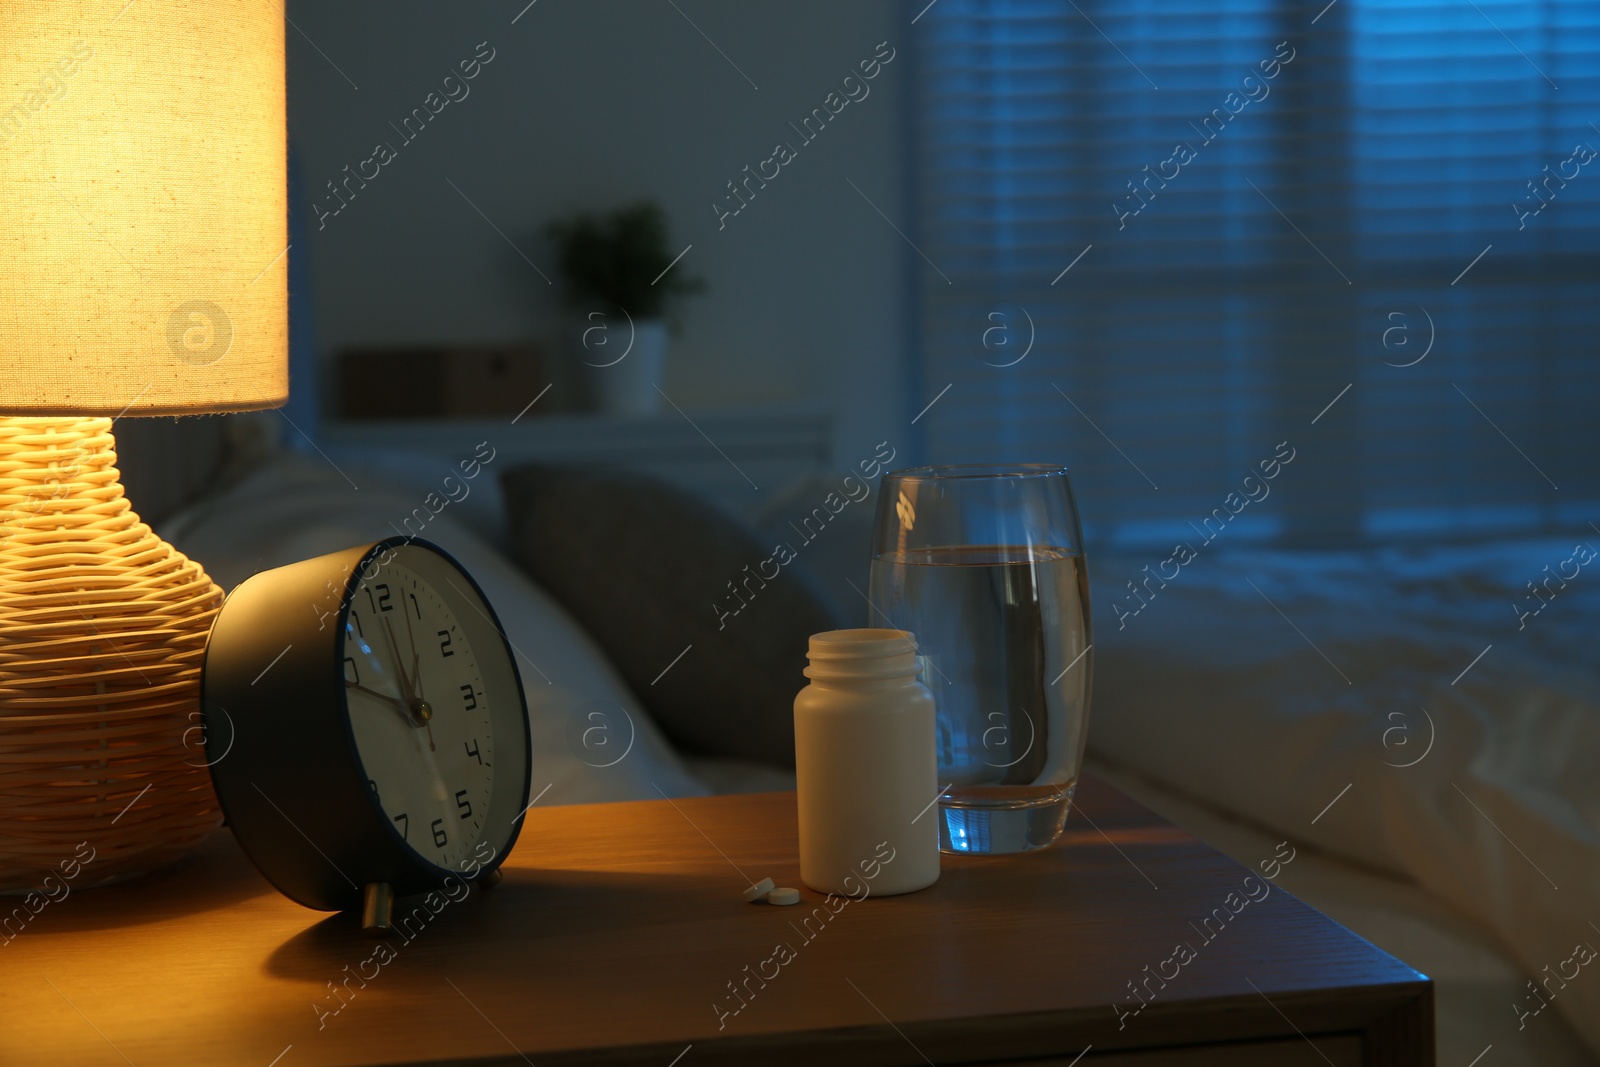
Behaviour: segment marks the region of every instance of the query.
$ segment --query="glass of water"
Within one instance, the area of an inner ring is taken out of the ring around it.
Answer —
[[[955,853],[1008,853],[1038,849],[1054,843],[1062,832],[1078,780],[1087,732],[1092,673],[1090,605],[1078,515],[1065,467],[1031,464],[924,467],[886,473],[877,509],[870,577],[871,624],[909,630],[916,635],[922,680],[935,696],[941,849]]]

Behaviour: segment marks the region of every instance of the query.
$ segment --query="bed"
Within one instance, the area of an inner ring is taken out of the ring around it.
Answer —
[[[1591,1063],[1600,1043],[1600,979],[1585,962],[1600,941],[1600,683],[1594,666],[1600,587],[1578,562],[1591,551],[1587,541],[1527,539],[1357,551],[1240,551],[1220,553],[1148,592],[1139,615],[1099,625],[1092,746],[1098,758],[1136,776],[1129,790],[1219,847],[1259,854],[1261,833],[1309,845],[1322,858],[1289,874],[1286,887],[1440,981],[1440,1062],[1468,1063],[1493,1044],[1493,1063]],[[1091,568],[1099,589],[1122,589],[1153,560],[1131,556],[1100,559]]]
[[[1369,552],[1218,552],[1161,587],[1136,618],[1098,618],[1091,769],[1250,867],[1286,838],[1303,852],[1282,883],[1311,904],[1436,978],[1440,1063],[1568,1065],[1600,1060],[1600,968],[1581,965],[1575,945],[1600,945],[1600,686],[1593,666],[1600,583],[1586,573],[1565,580],[1532,616],[1525,582],[1572,570],[1570,542],[1525,541]],[[676,750],[590,633],[507,557],[501,493],[488,477],[468,497],[432,519],[424,535],[454,553],[484,586],[520,651],[534,734],[536,788],[550,804],[791,788],[789,769],[745,758],[688,756]],[[159,531],[229,588],[255,571],[392,534],[437,482],[440,471],[395,455],[377,469],[332,455],[248,450],[220,484],[158,523]],[[842,616],[864,609],[845,589],[865,563],[869,509],[861,508],[805,561],[808,577]],[[1132,555],[1092,560],[1093,589],[1111,592],[1161,557]],[[573,723],[598,706],[615,732],[614,762],[573,741]],[[747,520],[757,528],[784,522],[783,501],[810,499],[803,486]]]

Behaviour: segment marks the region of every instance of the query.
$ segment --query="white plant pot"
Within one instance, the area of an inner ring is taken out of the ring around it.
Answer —
[[[607,328],[604,347],[588,343],[581,345],[593,395],[599,411],[605,414],[639,416],[657,414],[663,406],[662,394],[657,387],[663,386],[668,340],[665,321],[658,319],[646,319]]]

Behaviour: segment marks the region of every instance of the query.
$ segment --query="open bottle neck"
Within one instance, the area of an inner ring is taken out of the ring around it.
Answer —
[[[803,672],[816,684],[831,688],[890,688],[915,682],[919,668],[914,636],[905,630],[866,628],[829,631],[811,636],[808,653],[809,665]]]

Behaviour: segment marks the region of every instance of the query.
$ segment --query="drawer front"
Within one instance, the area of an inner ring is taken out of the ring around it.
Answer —
[[[1021,1061],[1006,1061],[1005,1067],[1124,1067],[1330,1067],[1361,1067],[1363,1044],[1359,1035],[1317,1036],[1314,1047],[1304,1038],[1256,1042],[1213,1044],[1142,1051],[1113,1052],[1101,1054],[1090,1053],[1078,1060],[1068,1057]]]

